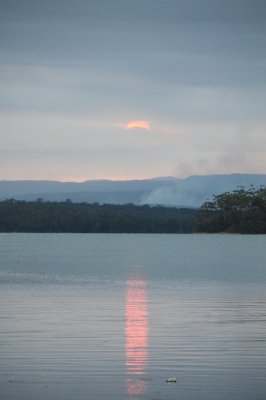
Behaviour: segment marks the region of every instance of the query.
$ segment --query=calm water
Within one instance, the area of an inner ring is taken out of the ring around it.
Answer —
[[[0,234],[0,398],[4,400],[45,400],[125,399],[238,400],[266,400],[266,236],[214,235],[151,235],[57,234]],[[166,383],[167,377],[177,377],[176,384]]]

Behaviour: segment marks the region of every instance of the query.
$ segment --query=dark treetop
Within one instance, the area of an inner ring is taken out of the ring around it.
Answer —
[[[203,232],[211,232],[209,233],[220,232],[249,233],[266,233],[266,187],[261,187],[258,189],[251,187],[247,190],[241,187],[236,190],[218,195],[214,196],[212,201],[208,201],[203,204],[200,209],[197,218],[198,222],[197,227],[198,231]]]

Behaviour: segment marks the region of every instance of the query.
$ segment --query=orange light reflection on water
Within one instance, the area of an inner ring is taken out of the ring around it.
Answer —
[[[127,281],[126,304],[126,326],[125,330],[126,340],[126,366],[128,378],[127,381],[127,389],[128,393],[133,395],[144,394],[146,389],[146,382],[140,378],[144,374],[148,358],[148,315],[146,291],[146,286],[145,281],[136,279]]]

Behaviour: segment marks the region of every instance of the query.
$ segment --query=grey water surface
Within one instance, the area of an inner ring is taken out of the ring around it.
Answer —
[[[211,400],[266,400],[266,236],[232,235],[64,234],[14,234],[0,234],[0,398],[4,400],[83,400],[88,399]],[[166,383],[168,377],[176,377],[176,383]]]

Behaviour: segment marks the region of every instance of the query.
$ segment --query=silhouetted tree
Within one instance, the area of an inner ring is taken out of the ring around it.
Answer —
[[[257,189],[252,185],[247,191],[243,186],[231,192],[228,192],[213,196],[213,200],[205,202],[200,208],[197,218],[198,224],[198,231],[203,232],[228,232],[251,233],[266,233],[266,187],[261,187]]]

